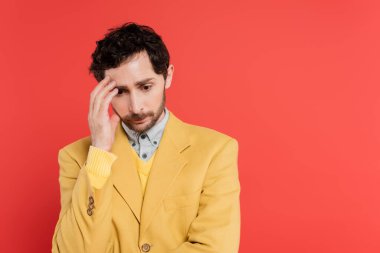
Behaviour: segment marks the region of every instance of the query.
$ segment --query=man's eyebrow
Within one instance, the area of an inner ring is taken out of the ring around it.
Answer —
[[[147,78],[143,79],[135,83],[135,86],[140,86],[150,81],[156,79],[154,78]],[[119,89],[124,88],[126,88],[126,85],[117,85],[119,86],[114,86]]]

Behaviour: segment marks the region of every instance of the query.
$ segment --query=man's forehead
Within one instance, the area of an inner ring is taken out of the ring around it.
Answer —
[[[140,83],[149,79],[149,81],[157,79],[158,75],[154,72],[152,64],[150,62],[148,54],[139,52],[141,53],[133,55],[133,57],[129,58],[117,67],[109,69],[105,71],[105,75],[110,75],[111,79],[116,81],[118,85],[127,86],[135,84]]]

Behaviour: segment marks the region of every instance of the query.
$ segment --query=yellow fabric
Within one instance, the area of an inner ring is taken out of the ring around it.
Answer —
[[[111,167],[113,163],[118,157],[114,154],[93,146],[90,146],[88,157],[87,161],[85,162],[85,166],[90,183],[93,188],[100,189],[104,184],[107,180],[111,172]],[[156,152],[154,152],[150,159],[147,161],[142,160],[138,155],[134,149],[129,145],[137,169],[139,174],[143,194],[145,193],[146,185],[149,175],[151,167],[153,163]]]
[[[126,134],[120,123],[115,134],[115,141],[110,152],[91,147],[91,140],[90,136],[78,140],[60,149],[58,155],[61,208],[52,239],[52,252],[99,253],[136,253],[148,250],[157,253],[193,253],[202,252],[237,253],[239,248],[240,230],[240,187],[237,164],[238,156],[238,143],[236,139],[208,128],[188,124],[178,119],[171,112],[149,173],[149,180],[143,196],[143,188],[133,156],[125,151],[131,148]]]
[[[111,167],[113,163],[118,157],[112,153],[106,151],[101,149],[94,146],[90,146],[89,151],[88,158],[85,163],[85,167],[90,181],[93,187],[99,190],[104,184],[108,178],[111,172]]]
[[[130,148],[134,158],[134,161],[138,171],[141,183],[142,191],[144,195],[145,193],[145,192],[147,181],[149,176],[150,170],[152,166],[156,152],[154,152],[150,159],[147,161],[142,160],[138,155],[134,149],[129,145]]]

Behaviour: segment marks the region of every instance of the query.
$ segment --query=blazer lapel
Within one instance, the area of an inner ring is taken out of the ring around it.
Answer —
[[[142,201],[143,198],[141,185],[139,176],[131,154],[130,152],[133,152],[132,148],[127,145],[130,145],[128,139],[127,135],[123,129],[120,121],[117,127],[115,135],[115,140],[111,152],[118,156],[118,159],[116,159],[112,167],[112,180],[115,187],[117,191],[126,202],[132,211],[137,220],[140,222]]]
[[[190,144],[188,137],[187,129],[184,123],[174,116],[172,112],[169,112],[169,118],[165,128],[151,168],[142,205],[141,218],[141,232],[144,232],[152,220],[155,213],[161,204],[172,183],[185,165],[187,161],[181,152],[191,145]]]

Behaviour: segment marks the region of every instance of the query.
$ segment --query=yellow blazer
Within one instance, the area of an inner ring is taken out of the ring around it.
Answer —
[[[186,123],[180,120],[171,112],[161,140],[147,182],[145,195],[143,197],[138,173],[128,150],[128,138],[120,123],[115,134],[115,140],[111,152],[118,157],[112,165],[111,174],[101,189],[92,189],[84,166],[91,143],[90,135],[76,141],[59,150],[58,159],[60,170],[59,179],[61,198],[61,209],[52,240],[52,252],[75,253],[106,253],[110,252],[137,253],[143,252],[162,253],[234,253],[238,252],[240,235],[240,185],[238,175],[238,142],[233,138],[211,129]],[[88,207],[92,204],[94,208],[92,214],[88,215]]]

